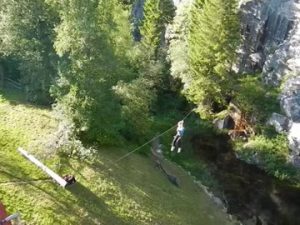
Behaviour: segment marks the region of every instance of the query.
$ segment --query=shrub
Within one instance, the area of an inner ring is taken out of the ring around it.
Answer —
[[[269,137],[264,135],[254,136],[248,143],[243,145],[240,143],[235,146],[238,153],[239,157],[249,163],[258,165],[268,173],[274,176],[279,179],[284,180],[292,180],[296,174],[296,170],[292,166],[287,164],[287,157],[289,152],[287,139],[285,135],[277,134],[278,135],[273,135]]]
[[[81,141],[76,138],[73,131],[74,127],[71,125],[67,123],[61,123],[56,133],[50,138],[46,144],[47,144],[47,149],[49,149],[49,151],[57,152],[61,154],[64,154],[70,157],[73,156],[77,157],[81,159],[91,157],[95,154],[95,149],[94,149],[90,147],[85,147]]]
[[[265,86],[260,80],[258,76],[249,76],[239,79],[239,84],[237,90],[235,99],[243,112],[245,112],[247,117],[255,117],[257,122],[264,122],[270,113],[279,111],[280,107],[279,106],[279,102],[277,98],[279,91],[278,89],[273,88]]]

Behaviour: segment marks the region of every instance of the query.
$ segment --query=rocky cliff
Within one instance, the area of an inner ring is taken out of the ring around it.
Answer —
[[[243,44],[240,51],[239,71],[246,73],[261,72],[265,83],[274,86],[281,86],[282,92],[279,98],[281,105],[282,111],[285,115],[288,122],[282,123],[282,130],[287,130],[291,149],[291,160],[296,166],[300,161],[300,20],[300,4],[299,0],[245,0],[240,3],[242,27]],[[277,116],[275,114],[271,120],[271,124],[280,124],[280,121],[276,121]]]
[[[240,0],[239,6],[241,14],[241,19],[242,45],[239,51],[238,71],[242,73],[261,73],[266,84],[283,88],[279,99],[281,106],[283,115],[273,115],[271,119],[270,123],[281,127],[276,130],[280,131],[284,131],[288,133],[291,151],[291,160],[295,165],[300,164],[300,0]],[[136,0],[133,9],[133,14],[135,29],[134,36],[137,41],[140,37],[137,26],[143,15],[143,7],[145,0]],[[175,6],[183,5],[193,0],[173,0]]]

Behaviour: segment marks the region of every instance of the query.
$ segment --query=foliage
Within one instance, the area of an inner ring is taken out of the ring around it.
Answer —
[[[145,50],[149,56],[149,58],[152,58],[156,56],[158,48],[160,44],[160,40],[162,29],[162,25],[160,21],[162,14],[162,12],[159,5],[160,5],[160,0],[148,0],[145,2],[144,9],[144,18],[140,30],[142,37],[142,45]]]
[[[5,98],[2,97],[4,96],[0,95],[0,104],[5,102],[6,101]]]
[[[292,166],[287,164],[287,159],[289,152],[288,144],[286,136],[279,134],[270,136],[264,135],[259,135],[254,137],[246,144],[237,144],[236,149],[239,156],[244,160],[250,163],[260,166],[270,174],[281,180],[289,180],[295,182],[296,170]]]
[[[279,92],[276,88],[272,87],[271,88],[265,85],[260,81],[258,76],[253,76],[249,75],[239,79],[238,89],[236,90],[235,99],[237,103],[240,107],[243,112],[245,113],[247,118],[255,118],[258,124],[264,123],[271,113],[274,112],[279,111],[279,104],[277,98]]]
[[[124,132],[124,136],[128,138],[134,138],[139,132],[138,136],[147,136],[149,133],[151,119],[150,121],[150,107],[154,101],[155,95],[151,91],[148,85],[152,85],[146,81],[142,79],[137,79],[127,84],[120,82],[115,88],[115,92],[119,95],[123,105],[122,110],[122,115],[127,123],[125,127],[128,128]],[[142,86],[144,90],[140,90]]]
[[[84,140],[90,142],[96,141],[102,144],[113,144],[117,142],[122,124],[120,120],[120,105],[112,90],[112,86],[116,84],[119,79],[125,78],[129,73],[127,68],[125,68],[126,60],[120,61],[127,53],[127,48],[120,49],[120,46],[130,46],[129,33],[129,29],[122,37],[119,29],[124,29],[124,17],[127,13],[123,11],[121,4],[114,1],[74,1],[63,1],[63,4],[59,4],[58,9],[60,13],[61,22],[56,29],[57,35],[55,43],[56,50],[61,57],[60,64],[60,78],[52,91],[57,100],[56,108],[63,116],[63,120],[74,123],[76,133]]]
[[[239,43],[240,36],[239,33],[239,22],[237,12],[237,0],[224,1],[220,0],[213,0],[205,1],[202,5],[202,1],[196,0],[191,11],[191,20],[189,30],[188,47],[192,81],[188,85],[185,91],[186,96],[193,102],[198,105],[202,116],[208,115],[216,108],[223,108],[226,104],[226,97],[230,95],[233,78],[232,66],[236,57],[236,49]]]
[[[164,65],[164,57],[160,54],[162,37],[167,23],[172,20],[175,11],[171,0],[147,1],[145,8],[145,18],[141,29],[144,33],[143,43],[134,45],[131,34],[129,17],[130,9],[126,2],[118,0],[95,0],[91,1],[75,0],[35,0],[30,2],[23,0],[19,2],[3,0],[1,4],[1,14],[2,18],[0,25],[2,43],[0,47],[0,53],[6,57],[5,61],[10,69],[12,63],[16,62],[21,72],[20,76],[26,87],[26,92],[31,101],[49,104],[49,89],[51,85],[51,96],[55,101],[54,108],[62,123],[70,124],[75,135],[85,142],[96,142],[107,145],[115,145],[122,141],[120,133],[126,134],[128,130],[132,137],[146,135],[147,131],[151,125],[151,117],[158,91],[161,87],[168,73]]]
[[[18,62],[18,69],[20,70],[22,83],[25,85],[27,98],[28,100],[42,104],[48,104],[51,100],[49,94],[49,88],[57,74],[56,67],[57,58],[53,48],[53,29],[57,19],[55,12],[49,9],[43,0],[35,0],[31,1],[23,0],[2,0],[0,3],[0,44],[0,54],[11,57]]]
[[[45,145],[47,146],[47,150],[48,154],[58,153],[64,157],[71,157],[75,158],[75,157],[81,160],[86,159],[91,159],[96,154],[96,150],[95,149],[91,147],[87,147],[83,145],[82,141],[79,140],[75,135],[73,124],[69,124],[65,122],[63,123],[61,122],[56,132],[53,132],[44,144]]]
[[[168,57],[171,63],[171,67],[170,69],[171,75],[175,78],[180,78],[187,87],[191,81],[189,66],[188,55],[187,48],[188,50],[188,41],[187,37],[188,35],[189,19],[189,15],[191,8],[191,3],[183,4],[183,3],[178,6],[177,12],[172,23],[168,32],[169,49],[168,50]]]
[[[146,0],[144,7],[144,17],[142,23],[140,27],[140,32],[142,36],[142,40],[141,43],[143,51],[145,51],[145,56],[148,60],[151,59],[156,59],[159,53],[159,48],[163,39],[163,35],[165,28],[166,24],[171,22],[174,16],[175,10],[173,4],[170,0]]]
[[[131,155],[130,159],[121,161],[116,165],[111,163],[127,153],[121,149],[110,149],[102,148],[100,154],[92,160],[79,161],[78,159],[73,159],[52,155],[51,159],[43,157],[44,151],[39,151],[42,146],[30,150],[48,166],[59,174],[74,174],[78,182],[75,186],[71,186],[66,190],[58,186],[46,177],[44,173],[16,152],[16,146],[29,146],[37,139],[45,139],[44,133],[53,133],[56,128],[48,125],[58,123],[52,116],[50,111],[24,105],[10,105],[5,102],[0,104],[0,111],[6,111],[0,118],[0,189],[1,201],[9,212],[20,212],[22,223],[43,225],[54,224],[87,224],[140,225],[161,224],[167,225],[180,224],[198,225],[200,217],[202,221],[213,222],[217,224],[225,224],[227,216],[219,210],[215,206],[205,194],[198,189],[186,173],[170,163],[166,163],[167,169],[180,178],[184,185],[179,189],[170,184],[163,174],[153,168],[153,162],[146,158],[138,155]],[[199,217],[199,210],[204,209],[213,214],[213,219],[205,215]],[[183,207],[178,210],[173,206],[179,206]]]
[[[141,43],[137,43],[133,52],[134,56],[131,65],[136,73],[134,79],[127,79],[127,81],[120,80],[113,88],[118,97],[120,98],[122,107],[122,117],[125,123],[124,129],[122,129],[122,134],[128,139],[143,140],[151,133],[152,119],[151,119],[160,90],[163,89],[168,72],[169,71],[165,71],[164,57],[162,54],[162,48],[161,44],[162,40],[162,35],[164,32],[166,23],[171,20],[175,9],[171,7],[172,3],[168,0],[158,0],[160,1],[146,0],[144,8],[144,17],[140,29],[141,33],[143,37]]]

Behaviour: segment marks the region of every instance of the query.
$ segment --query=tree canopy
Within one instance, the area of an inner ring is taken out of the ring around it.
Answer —
[[[231,0],[226,1],[218,0],[208,0],[203,2],[202,0],[196,0],[191,11],[191,20],[189,30],[188,46],[189,56],[189,62],[192,79],[186,91],[187,97],[199,106],[199,110],[204,114],[209,114],[216,108],[222,108],[226,103],[226,96],[230,96],[230,94],[233,77],[232,67],[236,57],[236,50],[240,41],[239,32],[239,22],[237,12],[237,0]]]
[[[216,0],[198,0],[186,7],[175,9],[172,0],[145,0],[142,21],[138,24],[142,39],[135,42],[132,33],[132,1],[108,0],[30,0],[2,0],[0,12],[0,56],[3,64],[17,65],[19,76],[13,76],[24,85],[28,100],[41,104],[52,104],[59,118],[67,124],[74,134],[83,140],[105,144],[119,143],[124,138],[129,139],[145,137],[152,132],[153,120],[162,101],[171,105],[180,99],[177,94],[182,86],[172,86],[173,77],[182,79],[183,85],[183,93],[188,100],[200,106],[207,115],[212,111],[215,105],[222,107],[231,90],[229,85],[234,75],[231,70],[236,48],[239,42],[239,23],[237,13],[237,4],[235,0],[226,1]],[[173,40],[165,40],[170,31],[170,23],[173,27]]]

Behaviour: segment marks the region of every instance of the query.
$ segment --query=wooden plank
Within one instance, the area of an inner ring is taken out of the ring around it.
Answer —
[[[52,178],[60,185],[63,187],[66,187],[67,183],[64,179],[57,174],[49,168],[46,166],[32,155],[31,155],[26,151],[23,149],[19,147],[18,150],[21,154],[22,155],[33,163],[47,174]]]

